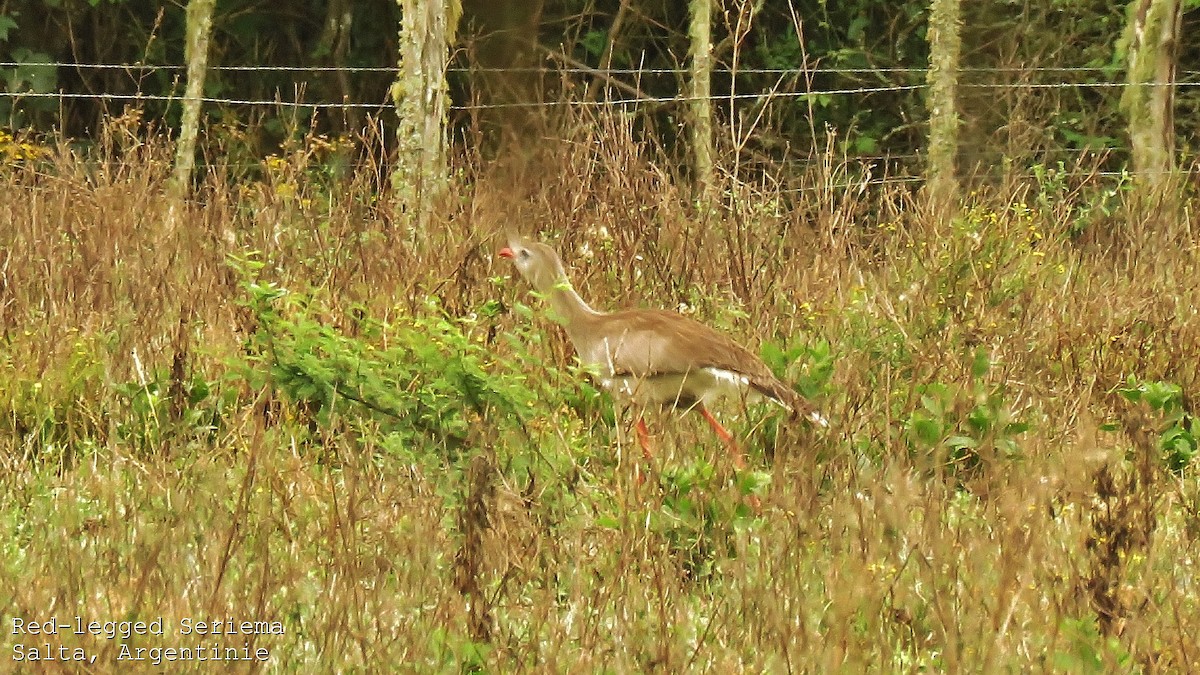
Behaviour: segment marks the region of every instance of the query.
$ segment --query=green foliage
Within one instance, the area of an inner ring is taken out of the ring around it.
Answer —
[[[597,59],[604,53],[607,42],[607,34],[605,31],[593,30],[585,32],[580,40],[580,45],[590,57]]]
[[[210,440],[217,431],[225,425],[229,411],[239,405],[237,388],[221,387],[219,383],[211,383],[197,373],[183,381],[175,381],[171,373],[162,371],[146,382],[135,381],[113,384],[113,391],[123,403],[124,413],[116,419],[115,428],[121,442],[144,453],[158,449],[169,443],[177,447],[189,436]]]
[[[797,148],[833,147],[850,154],[906,158],[895,163],[912,164],[925,136],[921,69],[928,65],[927,2],[801,0],[793,3],[753,3],[713,17],[717,71],[737,65],[738,72],[713,78],[714,96],[785,91],[807,105],[765,104],[765,98],[730,99],[720,117],[730,121],[763,115],[752,146],[784,159]],[[964,55],[966,85],[1014,85],[1019,103],[996,105],[989,92],[965,91],[964,120],[985,133],[1007,127],[1016,116],[1052,138],[1040,151],[1119,146],[1116,89],[1085,86],[1110,82],[1126,65],[1119,38],[1125,22],[1122,6],[1094,1],[1023,3],[1005,1],[963,6],[964,43],[978,45]],[[350,77],[320,70],[305,81],[304,100],[316,103],[373,101],[391,85],[399,5],[389,0],[368,0],[347,5],[309,1],[286,12],[271,4],[236,3],[218,16],[214,44],[223,66],[263,66],[252,74],[211,71],[206,80],[207,93],[235,99],[269,100],[294,86],[293,74],[270,66],[361,67]],[[74,2],[17,0],[0,13],[0,45],[12,66],[0,74],[40,93],[74,86],[75,77],[45,66],[50,62],[179,64],[184,60],[185,24],[182,6],[131,0]],[[590,67],[645,68],[645,74],[614,77],[654,98],[677,96],[679,55],[687,52],[687,3],[661,3],[629,13],[617,2],[585,3],[570,1],[547,5],[532,40]],[[466,38],[460,30],[461,66],[486,66],[472,73],[450,72],[454,102],[466,103],[474,93],[518,87],[512,96],[534,101],[537,90],[514,84],[514,75],[481,56],[495,49],[499,16],[513,10],[485,10],[481,4],[450,3],[477,32]],[[92,133],[100,101],[24,99],[13,118],[20,124]],[[88,90],[123,95],[167,96],[177,85],[177,72],[168,69],[130,74],[116,69],[84,73]],[[296,111],[264,110],[244,140],[261,152],[287,138],[284,119]],[[304,120],[324,132],[356,126],[359,111],[324,116],[309,109]],[[1063,67],[1094,66],[1108,70],[1068,75],[1084,86],[1022,91],[1019,85],[1062,83]],[[146,119],[176,119],[178,105],[146,99]],[[205,111],[212,121],[245,120],[242,111],[212,106]],[[663,130],[671,127],[672,106],[644,107]],[[1181,90],[1180,130],[1188,129],[1189,93]],[[590,74],[571,73],[568,88],[592,78]],[[1016,77],[1004,73],[1015,63],[1029,68]],[[514,56],[509,62],[518,68],[538,64]],[[985,105],[969,102],[972,94],[986,97]],[[966,145],[980,145],[988,139],[964,138]]]
[[[771,480],[768,472],[740,471],[734,485],[737,498],[731,498],[723,487],[724,478],[713,464],[701,458],[685,463],[676,463],[663,469],[659,481],[663,493],[661,510],[650,512],[648,523],[651,531],[662,538],[677,560],[686,578],[695,581],[709,580],[716,571],[716,565],[721,561],[737,558],[736,533],[751,525],[755,519],[752,502],[765,493]]]
[[[760,350],[760,356],[780,381],[792,383],[793,389],[820,408],[829,397],[835,362],[829,342],[823,339],[818,339],[810,344],[796,343],[785,349],[770,341],[763,341]],[[780,429],[784,421],[781,415],[772,414],[759,424],[752,425],[755,430],[749,440],[762,448],[766,457],[773,457],[780,438]]]
[[[9,32],[13,29],[18,27],[17,23],[9,14],[0,14],[0,41],[7,41],[9,38]]]
[[[1084,184],[1077,184],[1072,181],[1072,173],[1061,161],[1056,166],[1034,165],[1031,172],[1037,185],[1036,204],[1045,221],[1066,224],[1066,234],[1076,239],[1099,221],[1114,217],[1132,187],[1132,181],[1129,174],[1123,170],[1114,180],[1103,179]]]
[[[1094,673],[1111,672],[1114,665],[1122,672],[1133,672],[1136,664],[1132,656],[1117,637],[1101,635],[1094,617],[1087,617],[1078,619],[1066,618],[1061,621],[1060,628],[1068,641],[1068,648],[1058,650],[1053,656],[1053,666],[1060,671],[1076,673]]]
[[[1158,446],[1164,465],[1171,471],[1177,474],[1181,473],[1190,465],[1200,449],[1200,424],[1192,413],[1185,407],[1182,389],[1177,384],[1161,381],[1143,381],[1130,374],[1124,387],[1117,392],[1130,402],[1144,404],[1160,416],[1161,424]],[[1108,426],[1110,430],[1116,427]]]
[[[29,358],[21,358],[22,354],[34,349],[39,336],[27,333],[16,338],[10,337],[0,353],[0,397],[6,413],[0,417],[0,428],[20,440],[27,458],[35,463],[69,458],[81,443],[102,438],[105,429],[104,414],[97,401],[98,395],[105,390],[106,374],[103,355],[108,335],[75,336],[69,352],[52,360],[39,372]]]
[[[208,438],[222,425],[229,407],[236,405],[234,389],[214,392],[213,385],[197,374],[180,383],[167,370],[148,376],[139,370],[132,381],[114,381],[109,371],[112,334],[77,335],[69,352],[53,362],[40,373],[31,372],[11,358],[12,350],[0,362],[0,398],[8,414],[0,419],[0,426],[20,440],[31,463],[58,462],[71,463],[81,456],[90,454],[107,443],[116,442],[142,456],[161,449],[169,441],[180,447],[185,439]],[[9,344],[10,349],[24,350],[24,346]]]
[[[1015,414],[1006,400],[1004,385],[990,385],[986,377],[992,365],[987,352],[981,348],[975,351],[970,366],[970,382],[966,384],[929,383],[919,386],[920,406],[908,414],[904,425],[911,449],[930,458],[935,466],[943,466],[951,473],[970,472],[980,469],[985,462],[1016,459],[1022,456],[1017,437],[1027,431],[1030,425]]]
[[[176,65],[185,62],[185,3],[167,4],[133,0],[89,0],[80,3],[57,0],[18,0],[5,4],[0,21],[0,60],[19,64],[60,62]],[[286,8],[241,2],[224,5],[214,18],[213,54],[220,54],[221,65],[257,66],[338,65],[349,67],[395,67],[394,45],[400,5],[392,0],[369,0],[351,3],[302,2]],[[84,86],[77,84],[74,76],[63,74],[67,91],[132,95],[138,93],[156,96],[177,93],[180,72],[169,68],[153,71],[105,70],[83,69]],[[64,127],[82,135],[96,132],[94,124],[106,103],[97,99],[62,101],[51,98],[21,100],[19,110],[39,113],[20,117],[21,124],[35,124],[40,131]],[[276,92],[294,92],[294,72],[267,70],[253,73],[210,71],[206,78],[206,93],[251,100],[272,100]],[[306,101],[377,100],[392,78],[388,72],[365,71],[346,79],[325,72],[306,79],[302,96]],[[140,101],[148,119],[177,118],[179,105],[155,101]],[[255,133],[265,137],[251,139],[260,147],[277,141],[263,124],[255,124]],[[293,112],[263,109],[259,111],[267,121]],[[232,112],[209,107],[204,113],[215,120]],[[0,69],[0,77],[10,76],[14,69]],[[328,131],[331,119],[318,121]],[[21,53],[43,56],[43,61]],[[1,109],[10,99],[0,99]],[[329,49],[340,43],[345,48]]]
[[[870,0],[834,3],[817,0],[807,0],[789,5],[763,5],[750,30],[752,50],[743,50],[738,60],[741,68],[768,68],[796,71],[806,66],[814,70],[813,74],[742,74],[734,81],[738,92],[768,90],[781,84],[796,91],[839,91],[848,89],[914,85],[922,81],[919,73],[889,71],[893,68],[924,67],[928,60],[928,46],[925,40],[926,4],[922,2],[883,3]],[[918,130],[904,120],[925,117],[921,98],[901,90],[856,94],[816,94],[799,99],[811,105],[787,106],[771,112],[779,131],[803,145],[823,148],[828,131],[836,134],[838,151],[853,155],[884,152],[920,142]],[[830,69],[842,69],[846,72],[831,73]],[[815,129],[819,137],[809,138]]]
[[[756,52],[764,67],[774,69],[792,69],[803,63],[803,54],[801,42],[798,38],[794,27],[788,25],[775,40],[766,40],[759,42],[756,46]]]
[[[442,672],[475,673],[487,672],[488,655],[494,650],[489,644],[477,642],[462,636],[455,635],[443,629],[439,629],[432,632],[429,637],[429,651],[437,660],[437,667]]]
[[[764,341],[760,349],[763,360],[777,377],[784,381],[793,381],[795,390],[810,400],[818,400],[828,392],[835,363],[829,342],[820,338],[811,344],[793,344],[784,349],[769,341]],[[800,369],[798,373],[794,372],[798,366]]]
[[[1065,142],[1065,147],[1096,153],[1119,148],[1119,143],[1116,137],[1106,134],[1098,134],[1090,129],[1086,124],[1092,120],[1086,120],[1077,114],[1061,114],[1053,117],[1056,132],[1060,135]]]
[[[12,65],[8,67],[0,67],[0,79],[3,83],[4,92],[11,94],[43,94],[56,91],[58,87],[57,69],[52,65],[53,59],[49,54],[25,47],[16,47],[11,52]],[[15,102],[17,98],[3,95],[0,99],[0,125],[15,128],[24,126],[29,123],[28,112],[38,111],[43,112],[58,109],[59,103],[51,98],[37,98],[23,99],[19,107]],[[0,16],[0,30],[7,35],[8,30],[17,26],[7,16]],[[6,18],[11,25],[5,26]]]
[[[389,322],[374,319],[360,311],[350,334],[329,325],[320,318],[325,310],[316,293],[306,296],[292,293],[271,282],[259,281],[257,275],[263,266],[251,256],[230,261],[242,276],[243,306],[255,317],[256,329],[248,338],[243,355],[232,364],[234,372],[254,388],[269,387],[291,400],[314,425],[328,428],[340,417],[361,429],[364,422],[414,448],[431,441],[452,451],[460,450],[485,429],[524,430],[524,411],[533,406],[536,395],[520,371],[494,360],[471,329],[473,321],[447,318],[434,298],[425,298],[425,313]]]

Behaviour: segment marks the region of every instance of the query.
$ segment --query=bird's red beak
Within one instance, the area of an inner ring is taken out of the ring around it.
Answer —
[[[497,255],[502,258],[511,259],[515,258],[515,254],[510,247],[504,247],[499,251]]]

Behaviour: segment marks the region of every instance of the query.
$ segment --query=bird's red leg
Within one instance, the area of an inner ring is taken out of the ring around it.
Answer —
[[[721,425],[706,407],[698,404],[697,408],[716,434],[726,446],[732,456],[732,460],[735,468],[739,470],[745,469],[746,465],[743,453],[739,445],[733,435]]]
[[[725,444],[731,455],[733,464],[736,470],[740,471],[746,469],[746,464],[743,452],[733,435],[720,424],[707,408],[702,405],[697,405],[699,410],[716,434]],[[761,503],[755,495],[751,494],[746,497],[755,514],[761,511]]]
[[[646,424],[643,417],[639,417],[635,427],[636,434],[640,445],[642,449],[644,462],[648,469],[653,454],[651,438]],[[639,469],[636,473],[638,483],[641,484],[644,480],[643,472]]]
[[[643,451],[643,457],[647,460],[651,459],[653,454],[652,449],[652,445],[649,432],[646,424],[643,418],[639,417],[635,427],[635,429],[639,443]]]

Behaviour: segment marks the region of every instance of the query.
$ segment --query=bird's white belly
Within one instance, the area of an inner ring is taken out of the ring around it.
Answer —
[[[623,375],[602,376],[599,383],[616,396],[630,398],[645,404],[671,405],[698,402],[706,404],[712,400],[724,396],[745,396],[749,390],[749,380],[742,375],[721,369],[711,368],[703,368],[686,373],[673,373],[642,377]]]

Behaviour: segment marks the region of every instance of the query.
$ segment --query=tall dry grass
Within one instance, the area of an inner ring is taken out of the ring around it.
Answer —
[[[52,146],[40,160],[4,168],[0,189],[0,316],[4,329],[0,361],[0,605],[6,618],[165,619],[168,635],[132,637],[129,646],[185,646],[198,641],[170,628],[186,617],[280,621],[286,634],[201,639],[270,649],[270,661],[234,664],[246,671],[448,670],[609,671],[1192,670],[1200,656],[1191,636],[1200,624],[1196,575],[1200,497],[1193,465],[1171,472],[1158,445],[1163,415],[1119,395],[1128,378],[1176,383],[1189,413],[1198,387],[1197,247],[1190,194],[1148,210],[1112,185],[1020,181],[973,195],[954,219],[935,219],[905,187],[869,188],[861,171],[831,154],[801,175],[722,178],[718,203],[701,207],[668,170],[669,158],[622,117],[602,116],[581,122],[531,162],[488,166],[464,159],[436,229],[416,232],[394,215],[377,135],[345,140],[300,136],[274,156],[246,167],[214,157],[177,232],[164,228],[170,148],[116,119],[96,147]],[[582,293],[600,307],[678,306],[748,342],[797,350],[786,376],[807,383],[832,426],[786,428],[761,410],[724,410],[748,444],[764,488],[761,513],[746,509],[746,486],[694,419],[659,419],[654,478],[639,488],[603,405],[581,403],[567,342],[551,324],[516,312],[527,292],[492,255],[508,227],[555,243]],[[404,443],[346,411],[328,420],[239,370],[258,322],[230,259],[254,252],[263,265],[258,278],[298,293],[318,320],[357,340],[364,316],[416,327],[443,314],[490,351],[497,379],[521,362],[554,393],[526,412],[524,434],[500,433],[487,415],[473,417],[464,448]],[[97,655],[92,672],[152,670],[151,662],[119,662],[122,640],[62,634],[50,641]],[[6,645],[42,643],[4,630]],[[971,415],[993,415],[1000,421],[982,429]],[[818,373],[824,344],[833,368]]]

